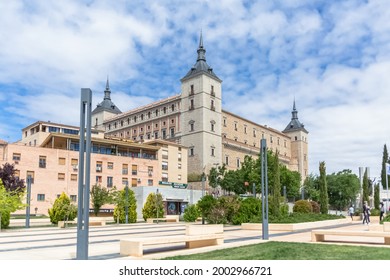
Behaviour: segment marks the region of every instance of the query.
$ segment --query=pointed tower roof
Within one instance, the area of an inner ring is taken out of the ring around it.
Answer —
[[[282,132],[285,133],[301,130],[307,133],[309,132],[304,128],[304,126],[298,119],[298,112],[296,108],[295,99],[294,100],[293,104],[292,117],[290,122],[287,126]]]
[[[203,45],[203,38],[202,33],[201,31],[200,36],[198,49],[197,51],[198,55],[197,60],[195,64],[190,70],[181,80],[182,81],[193,77],[201,74],[205,74],[221,82],[222,82],[213,71],[213,69],[207,64],[205,55],[206,51]]]
[[[92,114],[98,113],[102,111],[106,111],[117,114],[122,113],[118,107],[111,101],[111,91],[109,85],[109,79],[107,75],[106,87],[104,93],[104,98],[102,102],[98,104],[96,108],[92,111]]]

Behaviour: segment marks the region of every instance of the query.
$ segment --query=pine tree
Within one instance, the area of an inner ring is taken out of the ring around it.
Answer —
[[[320,162],[319,167],[320,175],[319,179],[320,191],[319,198],[320,206],[320,210],[322,214],[327,214],[328,212],[328,206],[329,200],[327,190],[326,171],[325,162]]]

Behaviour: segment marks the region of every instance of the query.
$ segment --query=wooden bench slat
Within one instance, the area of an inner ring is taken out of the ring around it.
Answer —
[[[390,245],[390,232],[376,231],[359,231],[337,230],[312,230],[311,235],[312,242],[316,242],[325,241],[325,235],[338,236],[351,236],[372,237],[382,237],[384,238],[384,242],[386,245]]]

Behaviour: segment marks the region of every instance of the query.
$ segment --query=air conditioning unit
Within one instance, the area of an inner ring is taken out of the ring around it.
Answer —
[[[137,181],[139,184],[141,181],[141,179],[139,177]]]
[[[102,167],[98,166],[96,167],[96,171],[102,171]]]
[[[153,172],[148,172],[149,177],[150,176],[153,176]]]

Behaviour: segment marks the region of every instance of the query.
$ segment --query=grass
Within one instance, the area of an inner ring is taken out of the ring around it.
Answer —
[[[338,245],[320,244],[300,243],[284,242],[270,241],[270,242],[233,248],[211,251],[211,252],[189,255],[178,256],[166,258],[163,260],[390,260],[390,248],[360,246]]]

